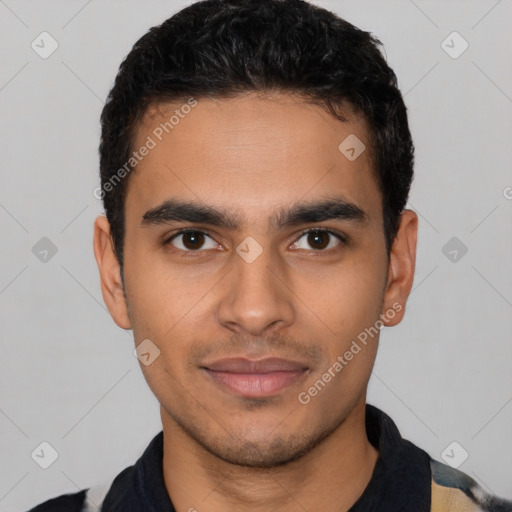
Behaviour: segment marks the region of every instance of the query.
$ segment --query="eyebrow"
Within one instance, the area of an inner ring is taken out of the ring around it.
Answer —
[[[341,197],[330,197],[313,202],[293,205],[288,209],[281,209],[269,219],[269,224],[273,230],[277,230],[302,224],[333,220],[354,222],[360,224],[366,224],[369,219],[368,214],[363,209]],[[159,205],[147,211],[142,217],[141,226],[160,225],[175,222],[186,222],[206,224],[233,230],[239,230],[243,223],[239,215],[230,211],[221,209],[193,201],[185,201],[171,198],[166,200]]]

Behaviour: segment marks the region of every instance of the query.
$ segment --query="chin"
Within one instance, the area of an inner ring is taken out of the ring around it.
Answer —
[[[245,441],[232,444],[221,444],[215,443],[203,444],[203,447],[213,455],[227,463],[238,466],[258,469],[267,469],[285,466],[301,458],[313,448],[308,441],[299,442],[294,439],[286,438],[288,439],[277,439],[268,445],[268,440],[260,443]]]
[[[187,430],[187,432],[201,447],[212,455],[230,464],[243,467],[265,469],[282,467],[301,459],[322,442],[334,431],[335,427],[319,431],[305,433],[303,428],[298,427],[296,431],[286,434],[268,430],[256,432],[253,425],[251,432],[244,434],[241,430],[237,430],[235,435],[210,438],[207,433]]]

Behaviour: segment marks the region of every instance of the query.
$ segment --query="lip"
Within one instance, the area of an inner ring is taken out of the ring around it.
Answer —
[[[305,364],[295,361],[276,358],[269,358],[257,360],[252,360],[244,358],[226,358],[207,364],[201,367],[211,378],[213,382],[226,391],[248,398],[261,398],[274,395],[286,389],[302,378],[309,369]]]

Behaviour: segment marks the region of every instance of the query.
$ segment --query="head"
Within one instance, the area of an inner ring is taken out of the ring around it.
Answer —
[[[95,248],[106,304],[119,327],[133,330],[136,345],[149,339],[151,365],[140,364],[147,382],[161,404],[163,425],[176,425],[206,451],[231,463],[269,468],[301,457],[334,432],[363,400],[377,349],[376,325],[396,325],[403,315],[414,272],[417,217],[405,208],[413,173],[413,149],[405,107],[393,72],[385,62],[376,39],[329,12],[300,0],[207,0],[190,5],[140,38],[122,64],[101,116],[100,161],[103,205],[107,216],[96,219]],[[271,357],[293,362],[294,371],[281,373],[286,383],[274,393],[269,389],[248,393],[237,391],[214,367],[225,358],[265,359]],[[303,395],[327,372],[332,376],[320,390]],[[342,357],[349,350],[354,354],[348,361]]]

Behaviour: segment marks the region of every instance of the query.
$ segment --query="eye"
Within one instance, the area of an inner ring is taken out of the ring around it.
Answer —
[[[200,250],[204,244],[206,237],[213,241],[213,240],[207,233],[201,230],[193,229],[182,229],[169,238],[163,243],[166,245],[170,245],[179,250],[187,252],[200,252]],[[204,249],[213,249],[218,248],[218,244],[214,242],[211,247],[207,247]],[[179,237],[183,239],[180,241]],[[176,239],[177,243],[174,243]]]
[[[164,241],[164,245],[170,245],[179,252],[184,252],[186,256],[193,256],[197,253],[202,252],[202,249],[216,249],[221,250],[219,245],[209,236],[207,232],[197,229],[187,228],[179,231]],[[340,234],[328,229],[316,228],[312,228],[302,232],[300,238],[291,245],[292,249],[302,249],[309,250],[309,248],[300,245],[300,239],[307,237],[307,243],[312,247],[315,252],[327,252],[326,249],[330,249],[337,246],[346,244],[346,239]],[[210,239],[211,243],[210,247],[204,246],[206,238]],[[338,243],[333,243],[333,237],[337,239]]]
[[[325,249],[329,249],[333,247],[332,243],[332,237],[335,237],[339,242],[333,246],[346,245],[346,240],[342,235],[327,229],[314,228],[303,231],[299,240],[292,245],[293,249],[304,249],[308,250],[308,247],[301,247],[298,242],[307,235],[307,243],[316,251],[326,252]]]

